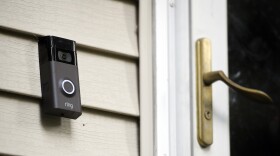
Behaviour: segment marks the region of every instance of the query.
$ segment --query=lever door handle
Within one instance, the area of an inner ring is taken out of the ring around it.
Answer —
[[[214,72],[209,72],[204,74],[203,76],[203,80],[206,86],[210,85],[215,82],[219,80],[220,80],[230,87],[234,90],[250,98],[260,102],[268,103],[272,103],[272,100],[270,96],[263,92],[259,90],[248,88],[241,86],[232,81],[225,75],[223,71],[212,71]]]
[[[247,97],[254,99],[260,102],[269,103],[273,100],[265,93],[261,91],[244,87],[237,84],[232,81],[225,75],[223,71],[212,71],[211,66],[212,66],[211,61],[211,44],[209,39],[204,38],[197,40],[196,45],[196,76],[197,98],[197,137],[199,144],[204,147],[210,146],[213,142],[213,131],[212,108],[212,88],[211,84],[219,80],[223,81],[223,82],[236,91],[239,92]]]

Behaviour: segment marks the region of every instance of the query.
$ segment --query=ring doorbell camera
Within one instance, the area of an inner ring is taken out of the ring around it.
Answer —
[[[77,62],[76,47],[75,41],[70,40],[53,36],[39,37],[39,58],[41,83],[42,101],[42,106],[43,112],[55,115],[73,119],[77,119],[82,113],[81,107],[80,92]]]

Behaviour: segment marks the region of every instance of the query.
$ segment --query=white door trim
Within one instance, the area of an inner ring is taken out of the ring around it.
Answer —
[[[156,156],[176,156],[178,155],[183,156],[191,155],[192,152],[191,125],[192,118],[190,100],[191,94],[190,77],[191,73],[190,48],[189,44],[190,40],[189,0],[169,0],[164,1],[160,0],[155,0],[154,13],[155,21],[154,19],[155,31],[154,43],[155,49],[154,51],[155,55],[155,68],[154,72],[155,80],[155,127],[155,140]]]
[[[170,97],[169,82],[170,82],[169,77],[169,41],[168,36],[169,38],[168,25],[168,1],[159,0],[155,0],[154,13],[155,21],[154,19],[155,32],[154,41],[155,51],[154,49],[155,57],[155,69],[154,73],[155,85],[155,138],[156,156],[169,156],[170,147],[170,143],[169,138],[170,140],[169,117],[169,101]]]
[[[148,0],[140,0],[139,3],[139,53],[140,51],[139,58],[139,76],[140,108],[140,156],[153,156],[155,151],[154,140],[154,95],[153,74],[153,45],[152,47],[153,38],[152,40],[153,35],[152,28],[153,30],[152,15],[153,15],[152,10],[152,2],[154,1]]]
[[[189,0],[176,0],[176,4],[173,0],[168,1],[156,0],[152,1],[148,0],[141,0],[140,3],[140,54],[140,152],[141,156],[150,156],[154,155],[161,156],[186,156],[192,155],[192,150],[191,127],[192,123],[191,112],[191,78],[190,43],[190,17]]]

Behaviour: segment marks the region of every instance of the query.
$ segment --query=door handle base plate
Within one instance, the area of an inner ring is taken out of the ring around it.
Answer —
[[[213,117],[212,106],[212,89],[211,85],[205,85],[204,81],[203,80],[203,76],[204,74],[212,71],[211,65],[212,66],[211,58],[212,54],[211,49],[211,44],[209,39],[202,38],[202,39],[197,40],[196,45],[196,75],[197,107],[197,138],[199,143],[202,147],[206,147],[212,144],[213,142],[213,122],[212,115]]]

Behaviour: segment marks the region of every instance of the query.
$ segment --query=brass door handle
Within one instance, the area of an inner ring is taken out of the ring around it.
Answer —
[[[206,85],[210,85],[215,82],[219,80],[220,80],[236,91],[246,96],[247,97],[251,98],[257,101],[267,103],[271,103],[272,101],[271,97],[265,93],[259,90],[248,88],[241,86],[232,81],[225,75],[223,71],[212,71],[214,72],[209,72],[204,74],[203,76],[203,80],[205,84]]]
[[[212,71],[211,66],[212,66],[211,61],[211,44],[209,39],[204,38],[197,40],[196,45],[196,76],[197,98],[197,137],[199,144],[203,147],[207,147],[213,143],[213,136],[212,103],[212,88],[211,84],[219,80],[223,81],[223,82],[236,91],[241,93],[246,96],[259,101],[267,103],[272,101],[271,97],[270,97],[265,93],[261,91],[244,87],[241,86],[235,83],[225,76],[224,72],[220,71]]]

